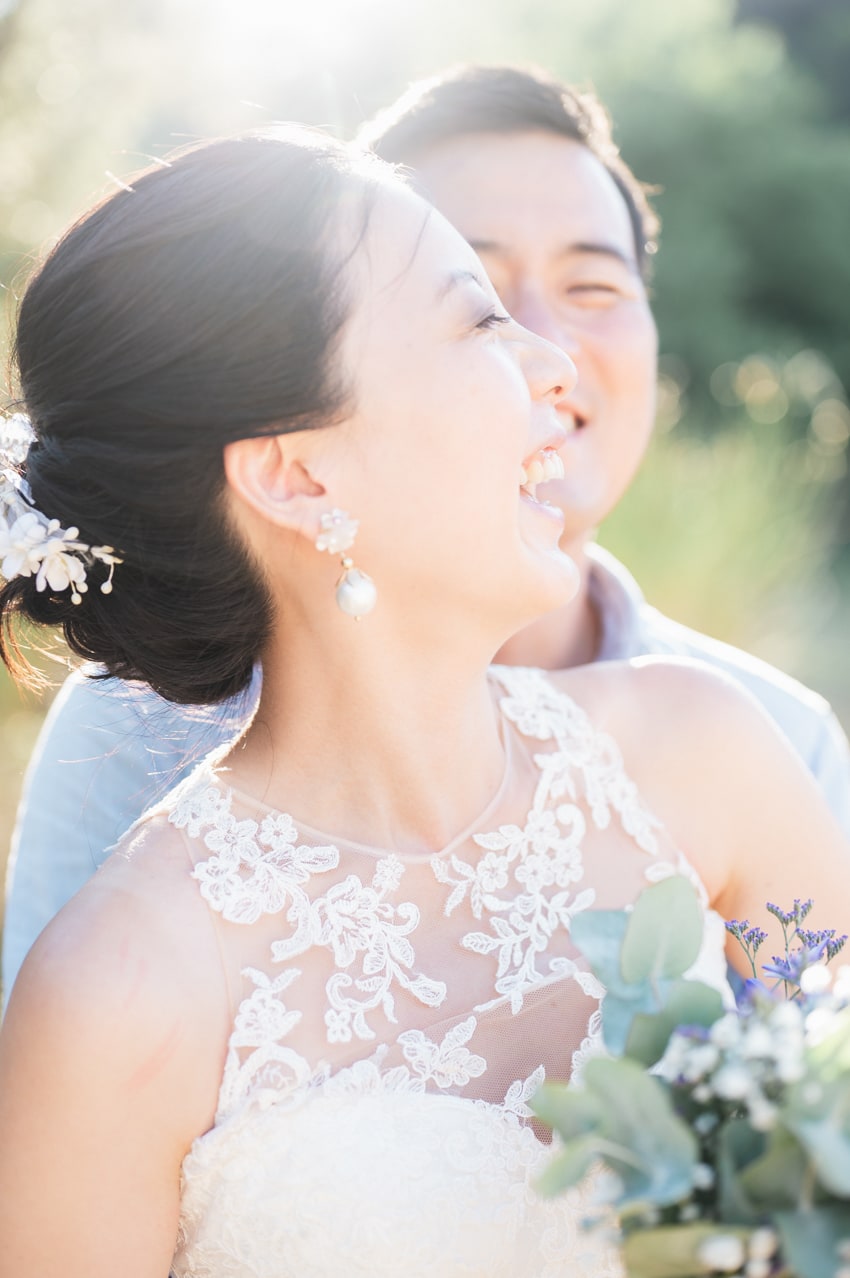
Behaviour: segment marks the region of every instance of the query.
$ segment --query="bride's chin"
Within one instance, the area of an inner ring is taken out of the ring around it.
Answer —
[[[555,546],[544,555],[535,554],[533,566],[529,568],[522,582],[517,582],[513,590],[506,582],[506,591],[517,604],[517,615],[523,614],[516,624],[517,631],[545,615],[569,604],[578,594],[581,583],[579,568],[570,556]]]

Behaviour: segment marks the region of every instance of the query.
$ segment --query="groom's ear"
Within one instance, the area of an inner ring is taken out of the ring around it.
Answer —
[[[264,522],[302,534],[314,541],[320,530],[321,515],[327,508],[326,490],[310,471],[309,450],[298,449],[298,433],[277,436],[264,436],[237,440],[225,446],[223,456],[224,470],[232,501],[253,522],[259,516]]]

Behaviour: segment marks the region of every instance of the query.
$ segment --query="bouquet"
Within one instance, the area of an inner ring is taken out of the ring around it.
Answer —
[[[538,1187],[545,1195],[557,1194],[593,1173],[600,1213],[588,1225],[609,1219],[616,1230],[629,1278],[686,1278],[713,1273],[759,1278],[850,1278],[850,967],[839,968],[835,978],[826,966],[847,939],[831,931],[811,932],[804,925],[813,902],[796,901],[790,911],[766,905],[784,929],[785,953],[757,970],[756,955],[767,935],[745,920],[726,924],[748,957],[752,972],[730,1009],[716,989],[685,976],[700,950],[704,914],[690,881],[675,875],[643,891],[632,911],[588,911],[574,917],[571,935],[607,991],[601,1007],[606,1055],[589,1060],[577,1084],[544,1083],[532,1102],[533,1111],[555,1132],[557,1150]]]

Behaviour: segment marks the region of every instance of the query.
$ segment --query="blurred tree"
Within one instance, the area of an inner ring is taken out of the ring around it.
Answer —
[[[850,121],[850,6],[846,0],[737,0],[736,22],[749,22],[771,27],[781,33],[790,56],[797,64],[815,77],[823,89],[832,117]]]

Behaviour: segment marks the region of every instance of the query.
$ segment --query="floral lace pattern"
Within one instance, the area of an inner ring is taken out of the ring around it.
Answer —
[[[412,866],[393,853],[378,855],[364,875],[365,853],[303,842],[293,818],[284,813],[237,818],[233,794],[204,769],[177,791],[169,820],[209,853],[192,871],[204,900],[223,921],[248,928],[273,917],[269,972],[250,962],[241,971],[250,988],[235,1012],[214,1128],[196,1142],[184,1164],[180,1246],[174,1260],[174,1278],[334,1278],[338,1273],[456,1278],[621,1278],[620,1264],[604,1237],[583,1233],[578,1224],[592,1207],[592,1186],[546,1203],[533,1186],[549,1155],[529,1124],[529,1100],[545,1076],[544,1067],[512,1022],[549,1005],[571,981],[592,1001],[571,1056],[573,1076],[602,1048],[599,1003],[605,992],[597,979],[563,951],[573,918],[597,899],[586,879],[583,849],[591,829],[606,830],[616,817],[629,843],[649,855],[655,877],[680,868],[658,858],[657,821],[644,806],[612,740],[594,729],[584,712],[537,671],[499,670],[501,715],[522,735],[546,748],[528,751],[531,801],[525,817],[470,836],[464,847]],[[449,989],[433,970],[420,971],[415,946],[434,964],[441,917],[458,962],[471,964],[488,999],[449,1002]],[[491,1054],[512,1031],[528,1076],[497,1072]],[[301,1045],[308,1017],[328,1058],[310,1059]],[[319,998],[298,999],[314,956],[320,967]],[[416,1009],[446,1009],[439,1029]],[[370,1054],[351,1059],[351,1051],[368,1042]]]

